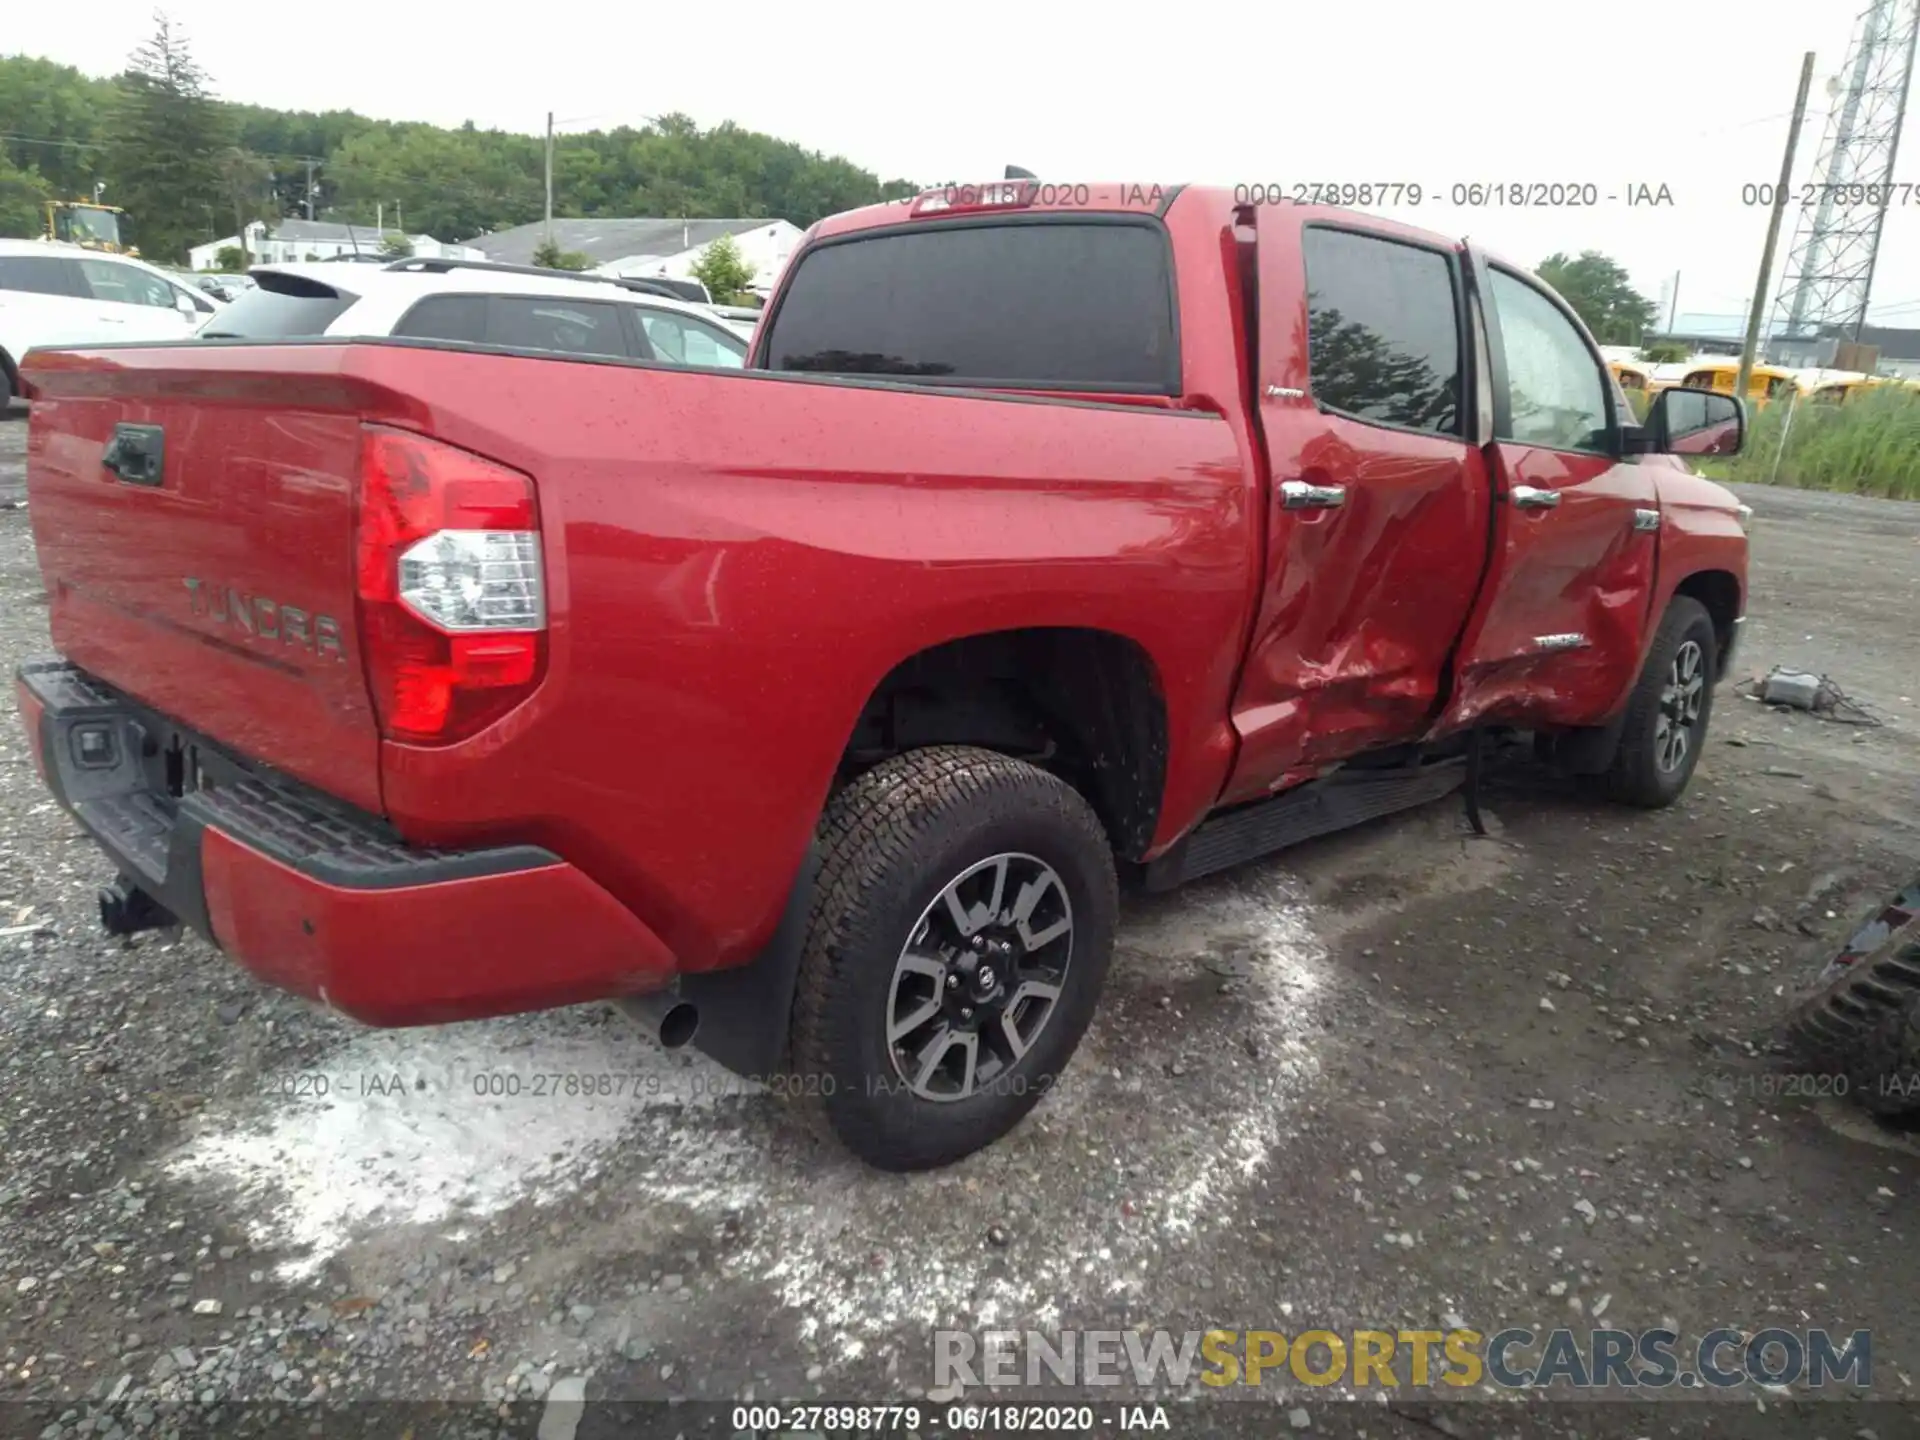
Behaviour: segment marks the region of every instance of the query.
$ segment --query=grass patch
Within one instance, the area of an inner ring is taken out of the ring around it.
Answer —
[[[1799,403],[1795,409],[1783,452],[1780,441],[1790,408],[1778,401],[1751,413],[1745,451],[1735,459],[1702,461],[1699,469],[1710,478],[1903,499],[1920,499],[1920,404],[1910,392],[1890,390],[1858,397],[1842,405]]]

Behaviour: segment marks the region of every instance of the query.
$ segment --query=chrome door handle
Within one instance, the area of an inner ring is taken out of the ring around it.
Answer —
[[[1558,490],[1538,488],[1524,485],[1514,485],[1509,492],[1512,502],[1519,509],[1554,509],[1560,504],[1561,494]]]
[[[1302,509],[1325,509],[1338,508],[1344,505],[1346,491],[1344,486],[1320,486],[1297,480],[1288,480],[1281,484],[1280,489],[1283,508],[1295,510]]]

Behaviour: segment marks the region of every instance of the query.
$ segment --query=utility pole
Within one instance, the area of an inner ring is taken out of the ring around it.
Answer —
[[[1762,318],[1770,285],[1770,275],[1788,192],[1791,187],[1794,155],[1804,116],[1815,62],[1815,52],[1806,52],[1774,197],[1756,285],[1751,302],[1734,393],[1744,404],[1757,349]]]
[[[554,118],[552,112],[548,112],[545,145],[545,242],[548,247],[552,246],[554,142]]]
[[[1676,271],[1673,281],[1670,297],[1668,323],[1666,329],[1668,334],[1672,335],[1677,315],[1677,302],[1681,277],[1681,272]]]
[[[310,223],[314,218],[313,206],[314,188],[314,159],[310,157],[306,161],[306,181],[305,202],[306,218]]]

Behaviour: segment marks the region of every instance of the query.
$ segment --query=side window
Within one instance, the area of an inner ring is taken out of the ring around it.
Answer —
[[[1357,419],[1443,434],[1460,434],[1460,329],[1451,263],[1443,254],[1401,242],[1312,226],[1302,235],[1308,293],[1310,385],[1318,403]]]
[[[486,297],[481,295],[441,295],[424,298],[412,306],[390,332],[395,336],[477,344],[484,343],[486,335]]]
[[[1496,395],[1496,438],[1546,448],[1606,453],[1609,447],[1608,415],[1603,372],[1578,330],[1552,302],[1531,285],[1497,269],[1491,272],[1489,288],[1506,363],[1506,405]]]
[[[717,330],[666,312],[639,307],[637,313],[649,344],[657,358],[676,364],[740,369],[745,364],[746,342],[725,337]]]
[[[0,256],[0,290],[36,294],[78,298],[85,296],[78,272],[72,261],[53,257],[33,256]]]
[[[489,298],[486,343],[499,346],[573,354],[627,357],[628,351],[621,328],[617,305],[569,298],[511,298],[498,296]]]
[[[130,266],[111,261],[85,259],[78,261],[93,299],[117,303],[136,304],[168,309],[175,308],[172,286],[166,281]]]

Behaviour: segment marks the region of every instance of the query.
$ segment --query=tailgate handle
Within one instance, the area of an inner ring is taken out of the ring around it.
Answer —
[[[122,423],[116,425],[112,438],[102,455],[102,466],[124,482],[157,487],[162,481],[164,469],[164,435],[162,426]]]

